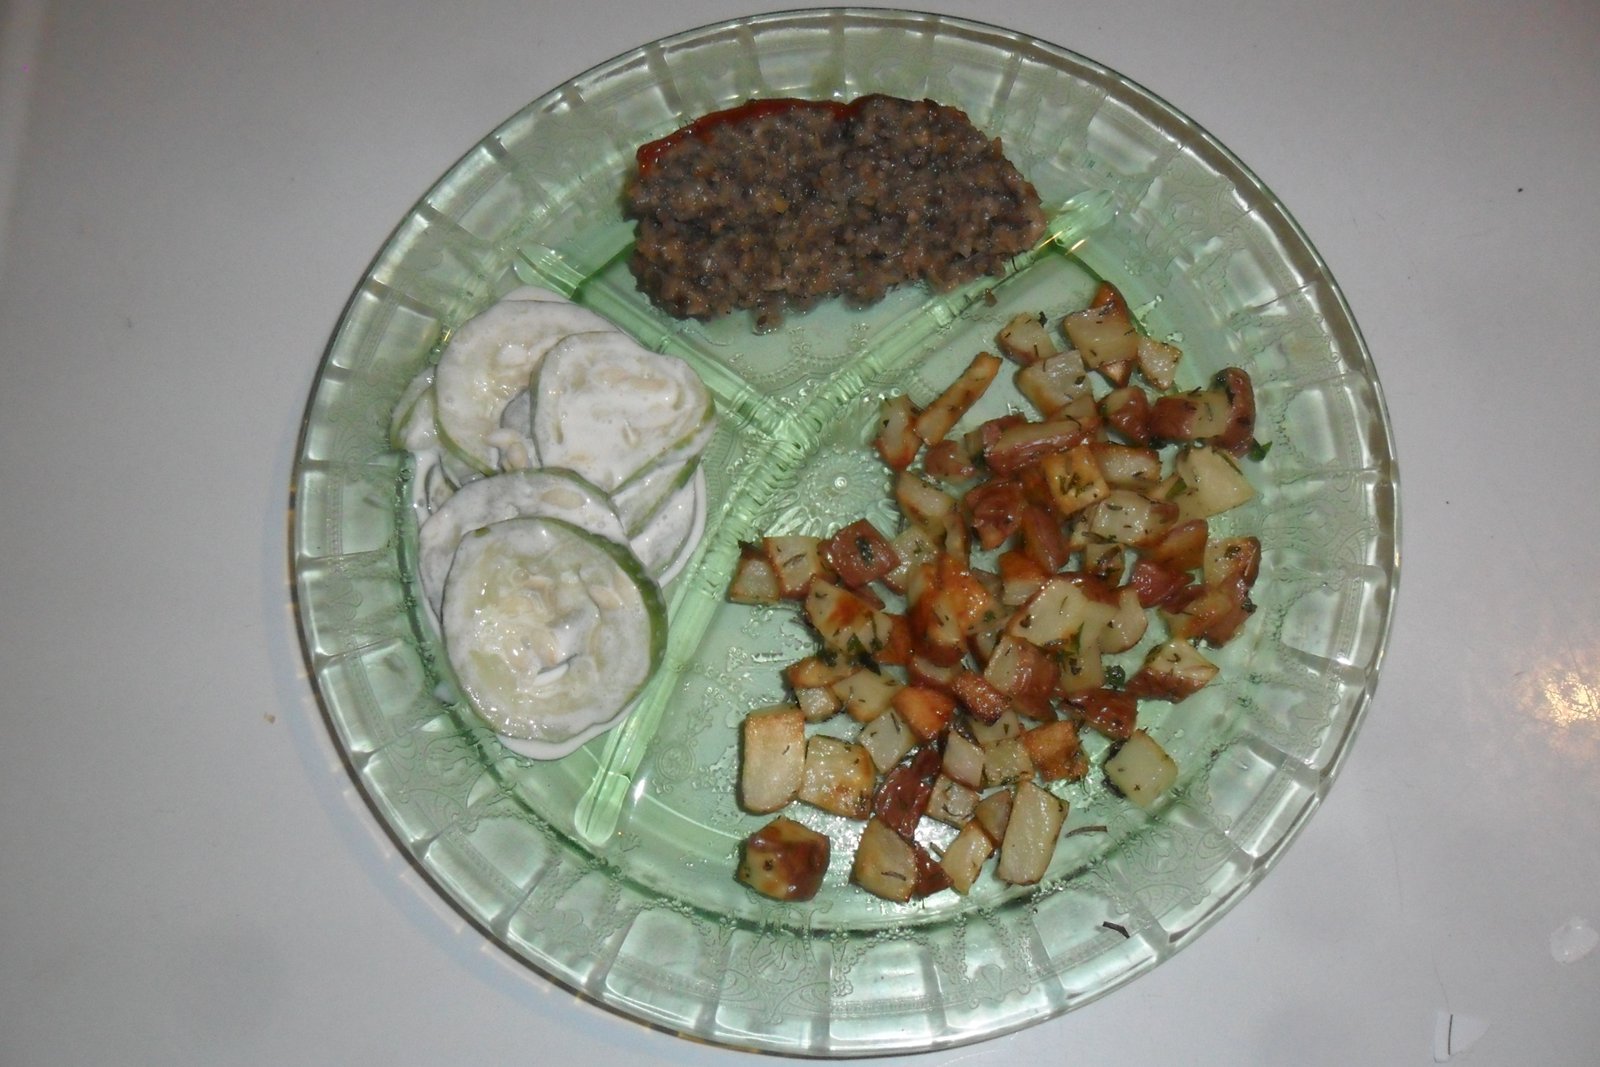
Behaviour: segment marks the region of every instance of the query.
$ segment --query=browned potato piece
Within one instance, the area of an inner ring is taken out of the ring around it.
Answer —
[[[858,722],[867,723],[873,721],[889,708],[896,693],[903,687],[897,682],[868,668],[863,668],[832,684],[832,690],[840,698],[847,713]]]
[[[1218,668],[1198,652],[1188,640],[1172,639],[1150,650],[1141,668],[1128,682],[1125,691],[1136,697],[1177,702],[1198,691],[1216,677]]]
[[[1156,340],[1147,336],[1141,336],[1138,341],[1136,358],[1139,369],[1147,381],[1161,391],[1170,390],[1174,384],[1177,366],[1182,356],[1182,351],[1176,346]]]
[[[750,605],[762,605],[776,603],[782,595],[777,572],[758,545],[741,544],[741,555],[728,591],[730,601]]]
[[[876,769],[870,754],[864,746],[823,735],[814,735],[805,745],[802,783],[799,788],[798,799],[827,811],[850,818],[864,819],[870,814],[876,780]]]
[[[863,832],[853,862],[852,879],[863,888],[877,896],[898,903],[906,903],[916,894],[919,878],[917,856],[910,842],[878,819],[870,819]]]
[[[1237,457],[1247,456],[1257,445],[1254,435],[1256,408],[1252,380],[1243,369],[1229,367],[1218,373],[1214,380],[1217,386],[1224,390],[1229,400],[1228,424],[1226,429],[1214,439],[1213,444]]]
[[[828,837],[785,817],[780,816],[750,836],[745,842],[742,860],[736,871],[737,880],[762,895],[781,901],[804,901],[812,899],[819,890],[829,862],[830,844]]]
[[[1040,463],[1051,498],[1061,517],[1069,517],[1107,497],[1111,489],[1090,446],[1079,445],[1064,453],[1055,453],[1044,457]]]
[[[746,810],[757,813],[778,811],[795,797],[804,780],[806,743],[804,733],[805,719],[800,707],[782,705],[749,713],[743,722],[740,779],[740,802]]]
[[[1103,476],[1111,487],[1144,490],[1157,486],[1162,480],[1162,463],[1158,452],[1153,448],[1102,442],[1091,445]]]
[[[1100,401],[1099,408],[1106,422],[1132,445],[1145,446],[1150,444],[1152,435],[1151,418],[1151,406],[1148,396],[1141,387],[1126,385],[1113,390]]]
[[[1068,780],[1081,779],[1088,771],[1088,762],[1082,750],[1077,724],[1069,720],[1060,720],[1031,729],[1023,734],[1020,740],[1028,755],[1037,778],[1046,781],[1063,779]]]
[[[867,723],[857,735],[858,743],[867,749],[874,764],[880,772],[885,772],[894,765],[916,745],[917,739],[896,713],[891,710]]]
[[[1150,435],[1159,442],[1185,442],[1212,439],[1225,432],[1229,425],[1230,399],[1222,389],[1203,389],[1184,394],[1159,397],[1151,407],[1149,418]]]
[[[955,710],[955,699],[944,692],[917,686],[908,686],[897,691],[891,700],[894,709],[918,738],[925,741],[934,739],[944,732],[950,722]]]
[[[1115,614],[1115,607],[1092,600],[1080,585],[1065,577],[1055,577],[1045,582],[1037,594],[1015,614],[1008,625],[1008,633],[1016,639],[1038,647],[1072,640],[1082,635],[1092,643]]]
[[[1129,368],[1137,358],[1139,335],[1127,305],[1119,291],[1108,283],[1101,283],[1090,308],[1067,315],[1062,325],[1069,341],[1081,354],[1089,369],[1099,369],[1118,385],[1126,383]],[[1119,370],[1114,364],[1124,364]]]
[[[1056,347],[1045,326],[1046,318],[1041,314],[1022,313],[1013,317],[997,334],[996,340],[1005,355],[1026,366],[1048,358],[1056,353]]]
[[[927,444],[933,445],[942,440],[960,419],[984,393],[999,371],[1002,363],[1000,358],[990,353],[984,352],[977,355],[962,374],[931,404],[917,417],[914,424],[917,435]]]
[[[873,444],[886,464],[893,470],[903,470],[910,466],[923,443],[913,430],[917,413],[909,398],[901,393],[887,398],[881,403],[879,429]]]
[[[941,773],[934,783],[929,799],[926,813],[929,817],[956,827],[965,826],[972,818],[979,796],[977,791]]]
[[[1183,489],[1171,499],[1178,506],[1179,520],[1204,519],[1225,512],[1248,501],[1255,493],[1234,459],[1221,450],[1204,447],[1190,447],[1179,454],[1174,464],[1174,473]]]
[[[946,776],[973,789],[981,788],[984,757],[984,749],[960,727],[946,732],[942,769]]]
[[[1029,885],[1037,883],[1047,870],[1068,811],[1067,803],[1030,781],[1024,781],[1018,786],[1001,846],[1001,854],[996,873],[1002,880],[1012,884]]]
[[[1098,642],[1102,652],[1115,654],[1131,649],[1143,638],[1148,628],[1148,616],[1139,600],[1137,590],[1129,585],[1118,588],[1119,603],[1115,613],[1101,633]]]
[[[985,450],[984,457],[992,470],[999,474],[1011,474],[1053,453],[1066,451],[1088,440],[1090,430],[1081,422],[1069,416],[1041,422],[1027,422],[1004,429]]]
[[[794,535],[764,538],[762,544],[767,559],[777,576],[781,596],[790,599],[801,599],[805,597],[814,579],[827,576],[828,570],[822,556],[822,540],[816,537]]]
[[[990,787],[1009,784],[1030,778],[1034,772],[1030,757],[1021,737],[1000,741],[986,752],[984,770],[984,787]]]
[[[813,581],[805,598],[806,615],[816,632],[831,649],[850,655],[867,652],[875,641],[874,607],[858,594],[818,577]]]
[[[958,504],[955,498],[913,472],[903,471],[896,477],[895,494],[898,505],[909,521],[923,531],[933,543],[943,542],[949,529],[960,524]],[[906,553],[901,552],[902,560]]]
[[[1014,378],[1017,388],[1034,406],[1045,419],[1054,418],[1061,414],[1075,401],[1085,397],[1093,405],[1093,396],[1082,357],[1075,350],[1054,355],[1018,371]]]
[[[1108,780],[1116,789],[1139,807],[1148,807],[1175,782],[1179,768],[1164,748],[1143,730],[1137,730],[1105,761],[1105,771]]]
[[[1164,500],[1153,500],[1132,490],[1116,489],[1085,511],[1083,529],[1087,535],[1129,546],[1138,546],[1158,541],[1175,525],[1181,516],[1179,506]]]
[[[829,686],[859,669],[859,664],[851,658],[829,652],[825,654],[809,656],[795,662],[785,669],[785,677],[792,688],[797,689]]]
[[[994,850],[995,844],[977,823],[968,823],[957,835],[946,849],[940,861],[953,888],[959,893],[966,894],[980,873],[983,865]]]
[[[997,791],[982,798],[974,809],[974,821],[995,844],[1003,842],[1015,797],[1014,791],[1008,788]]]
[[[927,810],[935,782],[939,776],[940,754],[934,746],[924,746],[890,770],[879,786],[873,802],[873,816],[904,837],[911,838],[922,816]]]
[[[808,723],[824,722],[842,708],[839,700],[828,687],[811,687],[795,689],[795,699]]]

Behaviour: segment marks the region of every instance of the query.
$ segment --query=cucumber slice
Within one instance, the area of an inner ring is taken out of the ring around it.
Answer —
[[[689,484],[698,471],[698,458],[684,462],[659,464],[642,473],[612,495],[610,500],[631,539],[651,524],[672,498]]]
[[[434,389],[441,441],[486,476],[497,471],[501,449],[490,440],[501,427],[500,418],[507,404],[529,384],[530,377],[552,347],[571,334],[614,331],[615,327],[601,316],[571,303],[540,300],[514,300],[497,303],[459,328],[446,346],[435,373]]]
[[[704,529],[705,515],[705,486],[703,472],[696,463],[692,465],[691,478],[668,498],[645,526],[629,538],[632,551],[653,577],[663,586],[675,576],[699,541]]]
[[[575,475],[561,471],[519,471],[481,479],[460,488],[419,528],[418,571],[423,590],[436,613],[441,609],[448,574],[459,543],[470,532],[509,519],[547,517],[564,520],[601,538],[626,546],[628,536],[604,494]]]
[[[549,351],[532,380],[534,441],[542,464],[575,471],[609,493],[657,464],[698,454],[715,426],[711,395],[687,362],[647,350],[622,333],[586,333],[567,337]]]
[[[446,585],[442,622],[449,658],[461,687],[481,717],[500,734],[533,742],[541,758],[558,758],[619,721],[663,657],[667,622],[661,592],[624,548],[569,523],[543,518],[506,520],[472,532],[462,539]]]

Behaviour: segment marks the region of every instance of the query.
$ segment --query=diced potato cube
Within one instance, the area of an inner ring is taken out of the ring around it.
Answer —
[[[818,577],[811,584],[805,599],[805,612],[815,631],[831,649],[850,655],[865,654],[871,647],[875,636],[874,621],[875,610],[870,603],[851,591]]]
[[[1087,367],[1104,371],[1109,364],[1130,363],[1137,358],[1139,336],[1124,298],[1113,286],[1103,283],[1095,296],[1092,307],[1067,315],[1062,325],[1069,341],[1081,354]]]
[[[1135,729],[1137,718],[1137,699],[1125,692],[1101,688],[1074,695],[1071,702],[1078,709],[1084,723],[1106,737],[1115,740],[1126,740]]]
[[[1012,884],[1029,885],[1037,883],[1047,870],[1068,812],[1067,803],[1031,781],[1025,781],[1018,786],[1003,840],[997,874],[1002,880]]]
[[[1013,317],[997,334],[997,343],[1005,354],[1024,366],[1046,359],[1056,354],[1056,347],[1046,327],[1043,316],[1024,312]]]
[[[912,571],[924,564],[934,562],[940,553],[940,549],[921,526],[911,524],[891,539],[891,545],[900,563],[884,577],[884,583],[896,592],[905,593]]]
[[[1064,517],[1072,516],[1109,496],[1112,491],[1099,465],[1094,450],[1085,444],[1077,446],[1067,452],[1047,455],[1040,462],[1049,492],[1058,512]]]
[[[830,650],[824,654],[809,656],[790,665],[785,670],[785,677],[792,688],[797,689],[829,686],[859,669],[859,665],[854,659],[834,653]]]
[[[842,705],[838,697],[828,687],[809,687],[795,690],[796,700],[807,722],[815,723],[825,721],[839,711]]]
[[[888,467],[894,470],[903,470],[911,465],[922,445],[922,440],[914,433],[914,424],[917,413],[909,398],[901,393],[887,398],[883,401],[880,410],[879,428],[873,444]]]
[[[815,735],[806,743],[802,779],[798,794],[800,800],[844,817],[863,819],[869,815],[876,783],[876,767],[868,750],[862,745],[823,735]]]
[[[963,659],[967,650],[966,635],[962,626],[962,603],[956,590],[940,586],[930,577],[920,582],[913,580],[913,590],[907,592],[912,600],[906,616],[914,649],[919,654],[944,666],[955,665]],[[925,565],[924,572],[933,568]]]
[[[982,787],[982,776],[985,753],[983,748],[973,739],[960,729],[953,729],[946,733],[942,770],[946,776],[971,788],[976,789]]]
[[[1234,460],[1224,452],[1208,447],[1190,447],[1181,452],[1174,464],[1174,473],[1181,490],[1171,498],[1178,510],[1180,520],[1207,518],[1225,512],[1246,502],[1254,496],[1254,490]]]
[[[1015,796],[1014,790],[1008,788],[999,790],[983,797],[975,807],[974,821],[997,845],[1003,840],[1009,820]]]
[[[816,537],[793,535],[764,538],[762,544],[767,560],[776,573],[782,597],[790,599],[801,599],[805,597],[814,579],[828,574],[822,555],[822,540]]]
[[[876,768],[881,772],[886,772],[896,764],[916,745],[917,739],[900,717],[891,710],[873,719],[863,726],[857,737],[857,742],[867,749]]]
[[[987,750],[1004,741],[1016,738],[1024,731],[1024,726],[1014,710],[1008,710],[992,723],[975,720],[968,723],[973,737],[983,750]]]
[[[1149,618],[1139,599],[1138,591],[1130,586],[1121,586],[1118,591],[1119,604],[1116,611],[1101,632],[1097,642],[1103,652],[1112,654],[1126,651],[1134,647],[1144,636],[1147,630]]]
[[[1148,807],[1176,781],[1179,767],[1162,746],[1143,730],[1136,730],[1104,763],[1107,778],[1114,787],[1140,808]]]
[[[1156,486],[1162,481],[1163,476],[1161,459],[1158,452],[1151,448],[1100,442],[1091,446],[1106,482],[1112,487],[1144,491]]]
[[[1088,635],[1091,641],[1095,640],[1116,612],[1114,607],[1090,598],[1081,584],[1065,577],[1056,577],[1047,581],[1035,596],[1014,614],[1006,630],[1010,635],[1035,646],[1044,646],[1072,640],[1079,634]]]
[[[1058,417],[1044,422],[1026,422],[1003,430],[991,445],[985,449],[984,457],[993,471],[1003,475],[1013,474],[1051,454],[1067,451],[1087,441],[1091,428],[1076,419],[1068,417]]]
[[[1019,739],[1027,752],[1036,776],[1041,780],[1079,780],[1087,773],[1088,763],[1083,752],[1076,723],[1068,720],[1058,720],[1029,730]]]
[[[746,544],[741,546],[741,555],[728,591],[728,599],[733,602],[750,605],[774,604],[783,597],[777,573],[759,546]]]
[[[750,836],[745,842],[742,859],[736,871],[737,880],[764,896],[783,901],[804,901],[812,899],[819,890],[828,866],[831,845],[828,838],[786,817],[781,816]]]
[[[1181,506],[1173,502],[1152,499],[1132,490],[1116,489],[1084,511],[1084,532],[1091,536],[1125,545],[1138,546],[1156,541],[1165,535],[1181,517]]]
[[[957,502],[955,498],[912,471],[901,471],[895,481],[895,496],[900,509],[909,521],[922,529],[933,542],[943,542],[950,527],[960,525]],[[899,555],[898,538],[895,543]]]
[[[1000,369],[1002,362],[1000,358],[984,351],[977,355],[965,371],[930,405],[915,420],[915,432],[927,444],[937,444],[984,393]]]
[[[1030,778],[1034,772],[1030,757],[1020,736],[1000,742],[986,751],[984,770],[984,784],[986,788],[1001,785],[1005,785]]]
[[[953,826],[961,827],[971,820],[979,798],[977,791],[953,779],[941,774],[935,782],[929,798],[926,813],[929,817]]]
[[[1058,653],[1060,669],[1057,682],[1057,695],[1069,697],[1090,690],[1102,687],[1105,683],[1104,661],[1100,648],[1093,640],[1082,640],[1064,645]]]
[[[923,815],[927,812],[934,787],[939,777],[940,755],[935,747],[923,746],[889,770],[879,784],[873,800],[872,815],[905,837],[912,838]]]
[[[833,683],[833,692],[840,698],[847,713],[858,722],[867,723],[873,721],[889,708],[896,693],[903,687],[897,682],[871,669],[863,668]]]
[[[915,686],[908,686],[897,691],[892,697],[892,706],[910,729],[920,740],[928,741],[938,737],[945,732],[954,714],[956,703],[953,697],[942,691]]]
[[[824,559],[843,584],[857,589],[883,577],[899,566],[900,561],[891,544],[871,523],[864,519],[847,525],[825,542],[822,550]]]
[[[1156,340],[1147,336],[1140,336],[1136,356],[1138,366],[1145,379],[1159,390],[1166,391],[1172,388],[1175,380],[1177,367],[1183,352],[1176,346]]]
[[[1017,388],[1046,419],[1055,418],[1074,401],[1082,397],[1093,397],[1083,359],[1077,351],[1071,350],[1050,357],[1019,370],[1014,378]]]
[[[904,903],[912,899],[918,884],[918,867],[916,855],[911,843],[877,819],[870,819],[864,829],[853,862],[852,879],[863,888],[877,896],[898,903]]]
[[[1188,640],[1172,639],[1151,649],[1139,671],[1128,682],[1125,691],[1136,697],[1178,702],[1208,685],[1219,672],[1219,668],[1199,653]]]
[[[804,734],[805,718],[800,708],[786,705],[750,712],[743,721],[740,781],[740,801],[745,810],[757,813],[778,811],[795,797],[804,780],[806,743]]]
[[[978,877],[984,864],[993,852],[996,845],[979,825],[973,823],[963,827],[946,849],[940,861],[953,888],[959,893],[966,894]]]
[[[1011,699],[982,676],[969,671],[961,670],[952,681],[952,687],[961,704],[975,718],[986,721],[993,721],[1011,707]],[[994,650],[990,649],[991,663]]]
[[[1021,700],[1047,699],[1054,689],[1058,678],[1059,669],[1056,661],[1030,641],[1007,633],[999,639],[985,668],[983,679],[999,693]],[[983,715],[978,717],[991,720],[994,716]]]
[[[1149,418],[1149,433],[1158,442],[1187,442],[1208,440],[1220,436],[1228,429],[1231,404],[1229,397],[1223,389],[1202,389],[1183,394],[1159,397],[1151,406]]]

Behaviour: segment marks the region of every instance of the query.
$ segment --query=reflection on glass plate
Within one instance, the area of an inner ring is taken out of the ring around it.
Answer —
[[[1397,581],[1397,475],[1376,373],[1331,275],[1281,205],[1229,152],[1165,102],[1087,59],[1013,32],[943,17],[871,11],[812,11],[739,20],[656,42],[609,62],[540,98],[473,148],[403,220],[353,294],[310,397],[294,484],[293,567],[307,661],[333,730],[373,808],[444,895],[501,945],[556,980],[636,1019],[729,1046],[840,1057],[950,1046],[1017,1029],[1085,1003],[1169,958],[1262,877],[1326,792],[1374,691]],[[813,812],[799,816],[839,834],[833,871],[816,900],[791,906],[758,899],[731,878],[740,840],[765,820],[740,812],[734,798],[738,722],[745,711],[782,698],[780,667],[809,649],[794,611],[726,606],[722,595],[741,536],[824,531],[863,516],[890,526],[886,471],[865,448],[879,397],[892,388],[929,401],[1014,312],[1081,308],[1101,277],[1120,286],[1149,333],[1183,345],[1185,388],[1232,364],[1254,375],[1267,458],[1251,468],[1259,499],[1228,517],[1224,532],[1259,535],[1265,551],[1253,622],[1220,656],[1222,679],[1180,706],[1150,705],[1140,717],[1183,768],[1175,794],[1147,814],[1110,795],[1097,774],[1064,790],[1076,824],[1110,828],[1064,840],[1041,887],[1021,890],[985,877],[966,899],[947,891],[913,907],[893,907],[845,884],[854,830]],[[673,620],[666,664],[628,723],[557,763],[532,763],[507,749],[465,709],[418,599],[404,457],[389,447],[386,429],[397,396],[455,326],[525,282],[569,292],[652,347],[688,358],[716,394],[722,425],[706,457],[706,539],[666,592]],[[632,229],[619,215],[619,188],[638,144],[750,96],[852,97],[871,92],[935,99],[964,108],[1040,189],[1059,241],[1006,276],[938,297],[911,288],[864,312],[828,304],[757,337],[746,319],[687,324],[662,316],[637,294],[622,258]]]

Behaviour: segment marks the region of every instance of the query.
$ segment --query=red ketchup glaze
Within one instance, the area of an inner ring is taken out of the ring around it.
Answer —
[[[751,121],[771,115],[805,108],[822,109],[830,112],[835,121],[842,121],[849,117],[867,96],[847,104],[831,101],[818,101],[795,98],[779,98],[752,100],[744,104],[705,115],[665,137],[647,143],[637,148],[636,157],[640,174],[645,175],[671,149],[692,136],[708,142],[717,129]]]

